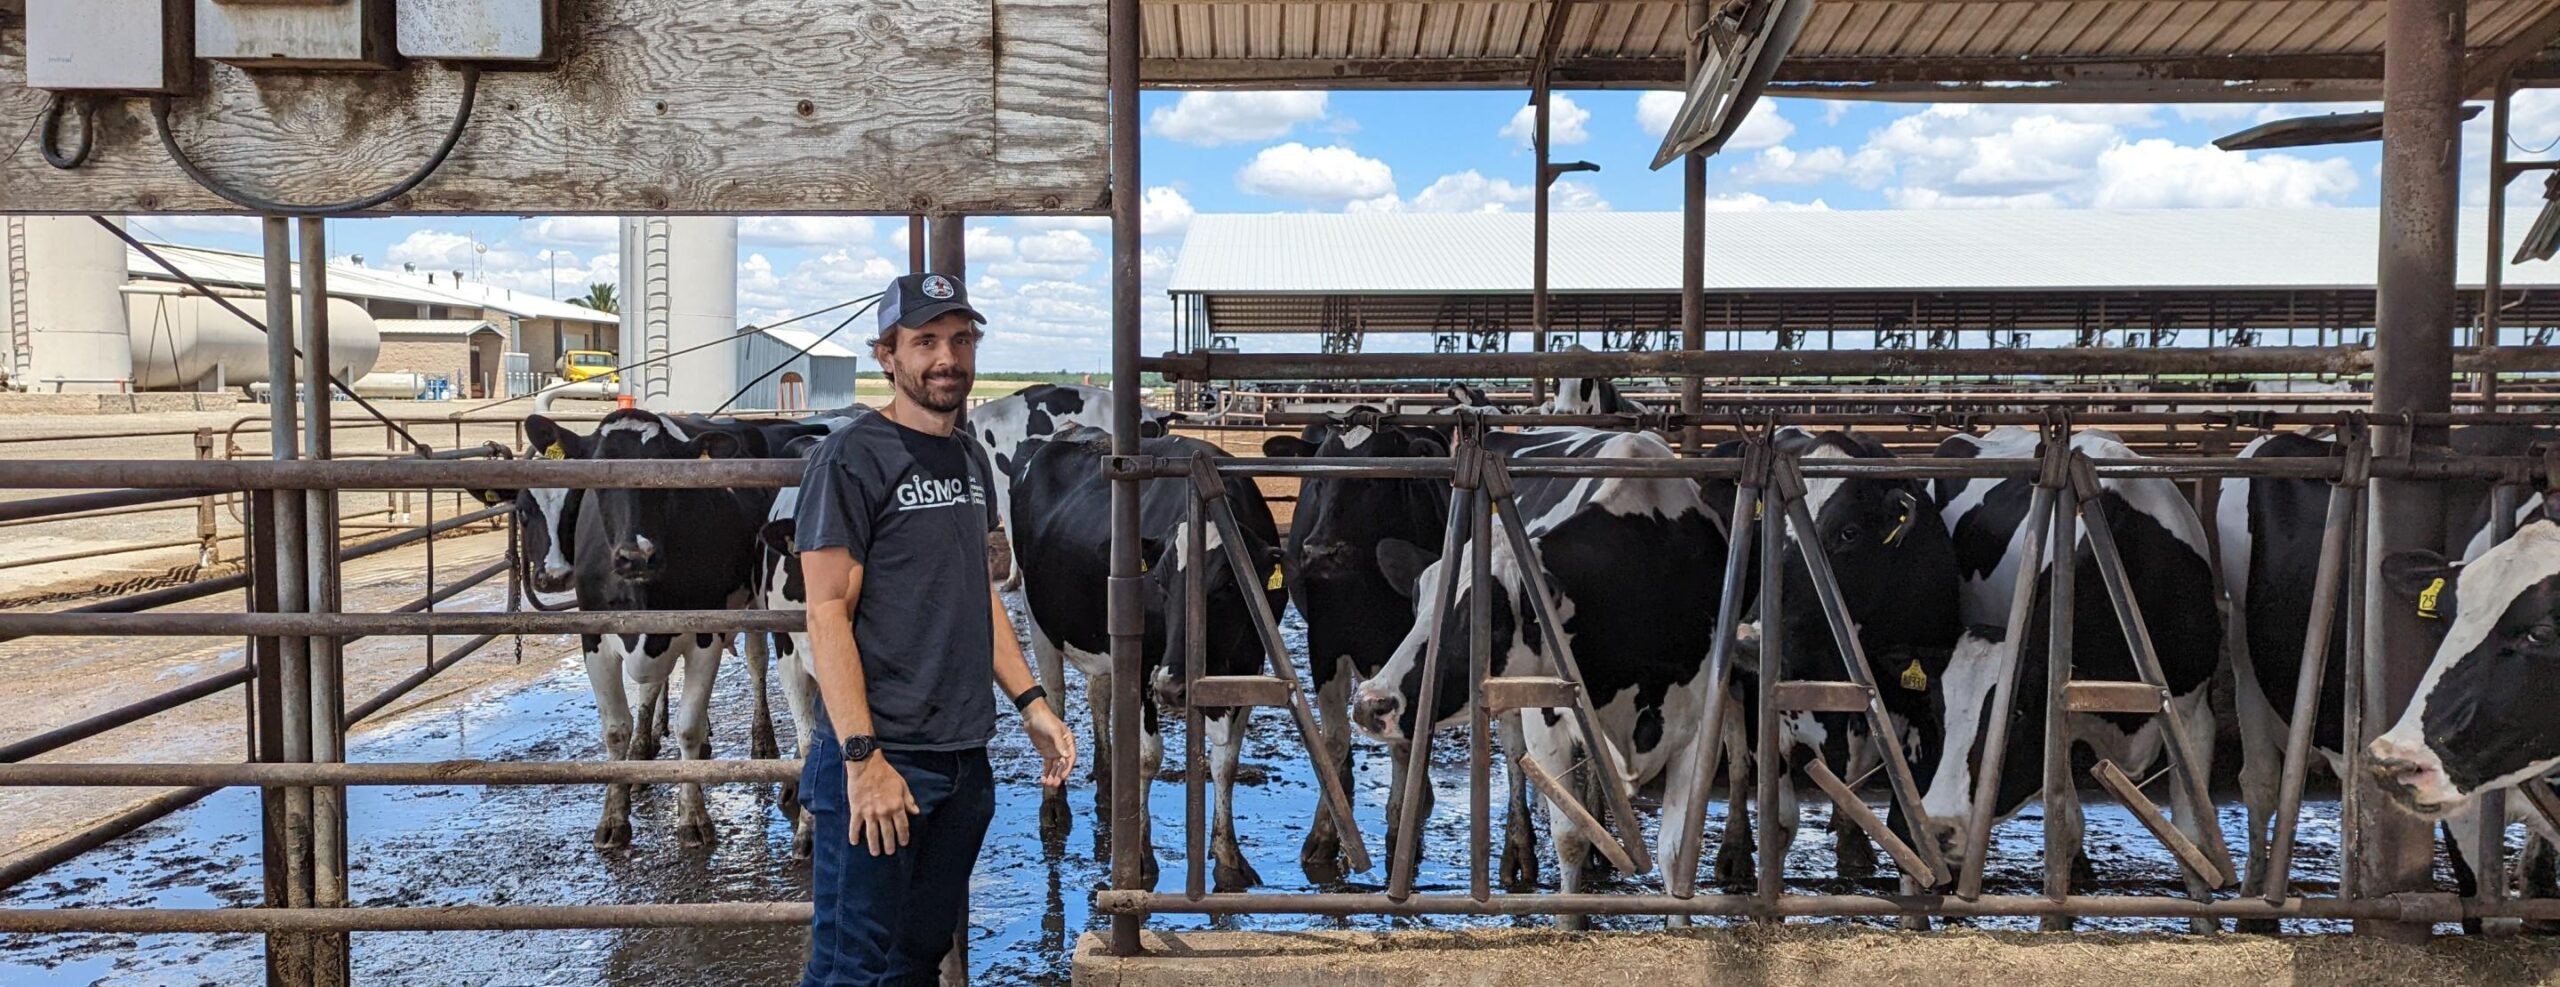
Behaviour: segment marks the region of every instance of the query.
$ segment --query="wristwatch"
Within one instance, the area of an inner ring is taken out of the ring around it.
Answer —
[[[858,763],[868,760],[877,751],[877,738],[872,735],[858,735],[842,738],[841,742],[844,752],[844,759],[849,763]]]

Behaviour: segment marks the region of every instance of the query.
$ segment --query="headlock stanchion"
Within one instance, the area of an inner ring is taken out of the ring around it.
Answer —
[[[2276,810],[2263,873],[2254,876],[2266,901],[2281,904],[2290,894],[2290,868],[2319,710],[2318,706],[2343,584],[2348,581],[2347,564],[2349,535],[2364,509],[2371,462],[2371,443],[2361,435],[2340,437],[2347,469],[2331,487],[2324,515],[2322,535],[2296,693],[2291,709]]]
[[[1751,522],[1761,508],[1763,491],[1769,481],[1769,444],[1753,438],[1743,445],[1744,468],[1733,502],[1715,637],[1710,650],[1707,672],[1708,689],[1700,732],[1693,739],[1699,797],[1689,800],[1679,820],[1665,820],[1667,868],[1666,889],[1676,899],[1694,895],[1696,872],[1704,841],[1704,823],[1710,785],[1722,757],[1723,735],[1728,728],[1726,709],[1733,704],[1730,688],[1744,590],[1750,577],[1749,565],[1759,526]],[[1741,825],[1741,820],[1728,817],[1726,826]],[[1739,785],[1739,776],[1729,783]]]
[[[2075,553],[2067,549],[2050,553],[2047,533],[2060,493],[2067,482],[2068,428],[2057,416],[2045,428],[2040,468],[2026,517],[2021,527],[2020,551],[2002,646],[1997,653],[1994,694],[1983,736],[1981,757],[1965,832],[1963,867],[1958,879],[1957,896],[1968,901],[1981,897],[1992,828],[1999,812],[1998,797],[2011,718],[2005,713],[2014,707],[2020,662],[2032,625],[2038,578],[2049,554],[2066,566]]]
[[[1400,758],[1403,766],[1393,790],[1388,897],[1401,898],[1410,894],[1419,855],[1419,832],[1430,786],[1429,770],[1438,678],[1436,668],[1444,652],[1443,628],[1455,597],[1462,540],[1481,495],[1476,459],[1479,448],[1470,437],[1452,449],[1453,491],[1442,544],[1442,574],[1426,616],[1426,639],[1419,659],[1421,672],[1413,725]],[[1473,627],[1470,637],[1484,634],[1482,627]],[[1484,543],[1477,543],[1475,554],[1483,554]]]

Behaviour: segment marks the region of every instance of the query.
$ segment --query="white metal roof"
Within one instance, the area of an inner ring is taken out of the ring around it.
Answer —
[[[330,264],[327,270],[327,292],[334,296],[493,310],[521,318],[554,318],[604,324],[619,324],[617,315],[483,285],[428,284],[407,275],[342,264]],[[209,284],[262,289],[265,283],[263,258],[257,254],[153,242],[151,247],[187,274]],[[138,251],[128,250],[128,270],[131,277],[159,281],[172,280],[167,272]],[[299,286],[300,275],[297,263],[293,282]]]
[[[812,357],[858,359],[860,355],[848,344],[859,341],[854,333],[839,332],[832,338],[821,340],[820,334],[792,327],[775,327],[758,330],[761,334],[795,350],[808,348],[808,355]]]
[[[1711,213],[1707,218],[1706,288],[1709,292],[1981,290],[2277,289],[2371,288],[2376,280],[2379,215],[2376,209],[2008,210],[1866,210]],[[1280,294],[1519,294],[1532,289],[1532,217],[1526,213],[1200,215],[1193,220],[1169,286],[1173,293]],[[1677,292],[1680,258],[1678,213],[1556,213],[1551,219],[1550,288],[1557,293]],[[2457,279],[2476,286],[2485,268],[2479,231],[2486,210],[2468,210],[2463,217]],[[2515,289],[2560,286],[2560,263],[2510,264],[2504,280]],[[2507,256],[2532,223],[2531,210],[2509,214]]]
[[[378,319],[374,321],[382,336],[439,337],[465,338],[482,331],[496,333],[500,331],[494,323],[484,319]]]

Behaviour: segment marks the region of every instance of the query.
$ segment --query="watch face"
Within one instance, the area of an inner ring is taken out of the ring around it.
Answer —
[[[869,736],[848,737],[844,742],[845,756],[847,760],[857,762],[867,760],[876,750],[876,738]]]

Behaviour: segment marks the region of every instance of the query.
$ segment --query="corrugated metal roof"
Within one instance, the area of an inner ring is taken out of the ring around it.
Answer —
[[[2069,86],[2153,86],[2183,80],[2378,80],[2387,0],[1819,0],[1778,77],[1780,82],[1923,82],[2058,81]],[[1145,80],[1158,83],[1206,84],[1296,81],[1329,87],[1446,83],[1452,78],[1521,85],[1526,66],[1493,64],[1535,57],[1552,4],[1514,0],[1279,2],[1275,0],[1145,0],[1140,8]],[[1683,0],[1577,0],[1568,9],[1558,53],[1559,84],[1636,84],[1679,80],[1686,27]],[[2467,12],[2469,49],[2490,51],[2520,36],[2548,41],[2550,0],[2471,0]]]
[[[552,318],[608,325],[618,324],[618,316],[522,293],[514,293],[484,285],[429,285],[408,276],[367,268],[332,263],[327,269],[327,290],[332,296],[491,310],[522,318]],[[264,261],[260,255],[201,247],[154,243],[152,248],[189,275],[208,284],[264,289]],[[128,250],[128,270],[131,277],[159,281],[172,280],[166,271],[139,252]],[[297,287],[301,279],[297,263],[293,277]]]
[[[494,333],[501,332],[495,324],[485,319],[378,319],[374,321],[382,336],[441,337],[465,338],[482,331]]]
[[[773,339],[795,351],[808,347],[808,357],[858,359],[859,354],[847,344],[856,341],[847,333],[838,333],[835,338],[823,339],[816,333],[789,326],[759,329],[760,334]]]
[[[2040,291],[2154,289],[2370,289],[2376,280],[2379,215],[2375,209],[2164,209],[2160,210],[1868,210],[1714,213],[1707,220],[1706,287],[1710,292],[1913,290]],[[1531,288],[1532,216],[1521,213],[1200,215],[1193,220],[1169,285],[1174,293],[1466,294],[1527,292]],[[1679,289],[1679,214],[1602,212],[1553,215],[1549,286],[1556,293],[1667,292]],[[2478,234],[2485,209],[2464,214],[2457,278],[2477,286],[2485,269]],[[2560,286],[2560,262],[2508,266],[2505,281],[2512,288]],[[2532,222],[2531,211],[2514,211],[2506,226],[2510,252]]]

